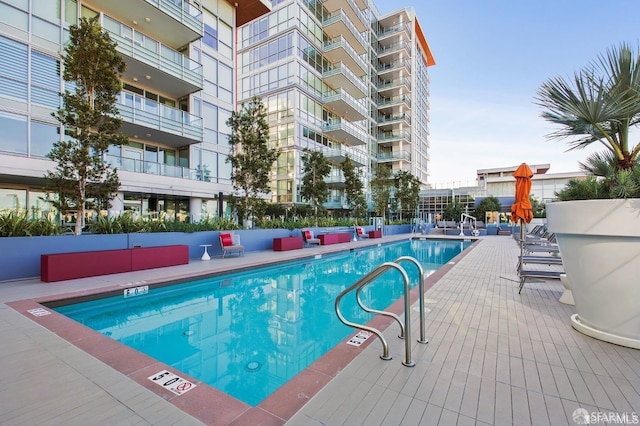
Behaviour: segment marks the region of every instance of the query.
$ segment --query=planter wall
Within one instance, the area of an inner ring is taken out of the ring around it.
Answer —
[[[640,275],[640,199],[623,200],[593,200],[547,203],[547,217],[549,229],[556,234],[568,280],[575,300],[576,312],[571,319],[574,328],[590,336],[609,342],[640,349],[640,283],[637,279]]]
[[[192,233],[170,232],[103,235],[86,234],[79,236],[66,235],[60,236],[26,237],[10,237],[0,238],[0,282],[4,281],[40,277],[41,254],[65,253],[98,250],[110,250],[141,247],[152,247],[172,245],[189,245],[189,259],[201,258],[203,251],[201,244],[212,244],[208,251],[211,256],[222,256],[222,251],[219,242],[219,231],[204,231]],[[254,251],[271,250],[273,246],[273,238],[279,238],[293,236],[301,236],[300,230],[274,229],[233,230],[239,235],[246,252]],[[383,234],[390,235],[410,232],[410,225],[390,225],[385,227]],[[365,231],[373,230],[373,226],[365,226]],[[316,233],[323,228],[310,228]],[[337,227],[335,231],[347,229],[345,227]],[[353,232],[352,226],[349,232]]]

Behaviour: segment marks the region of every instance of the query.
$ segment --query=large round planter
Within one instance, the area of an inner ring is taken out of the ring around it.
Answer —
[[[549,203],[546,207],[549,230],[556,235],[566,273],[575,300],[576,314],[572,316],[572,326],[580,332],[601,340],[633,348],[640,349],[640,199],[615,200],[591,200]]]

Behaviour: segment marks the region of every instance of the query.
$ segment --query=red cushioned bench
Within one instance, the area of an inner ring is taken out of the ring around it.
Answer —
[[[351,233],[336,233],[334,234],[322,234],[318,235],[319,240],[320,238],[321,245],[328,245],[342,243],[347,243],[351,241]]]
[[[273,238],[273,251],[285,251],[299,249],[303,249],[303,241],[302,237],[285,237],[281,238]]]
[[[382,231],[380,230],[373,230],[369,231],[369,238],[371,239],[378,238],[382,238]]]
[[[41,280],[45,282],[51,282],[126,272],[183,264],[189,264],[189,247],[185,245],[166,246],[124,249],[47,254],[41,255]]]

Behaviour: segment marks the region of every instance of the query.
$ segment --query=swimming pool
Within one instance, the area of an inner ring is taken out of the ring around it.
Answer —
[[[251,405],[256,405],[354,331],[338,321],[332,303],[341,291],[381,263],[407,254],[419,260],[428,275],[464,250],[472,242],[456,241],[414,240],[325,256],[320,259],[299,261],[248,271],[195,280],[191,282],[151,289],[132,297],[117,296],[57,307],[56,311],[204,382]],[[367,287],[362,296],[370,307],[383,309],[402,295],[398,272],[391,271]],[[347,318],[362,322],[370,318],[351,300],[346,298],[341,309]],[[416,267],[404,264],[414,286],[417,282]]]

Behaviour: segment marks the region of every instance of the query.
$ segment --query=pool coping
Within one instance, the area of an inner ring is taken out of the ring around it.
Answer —
[[[264,424],[271,425],[284,424],[358,355],[376,339],[369,338],[359,346],[345,344],[353,335],[358,334],[356,330],[304,370],[295,376],[255,407],[246,404],[186,374],[137,351],[49,309],[43,304],[57,300],[82,297],[118,291],[141,283],[133,282],[124,284],[116,284],[85,290],[45,296],[5,303],[10,307],[85,352],[91,355],[177,407],[186,413],[209,425],[250,424]],[[195,384],[194,388],[178,396],[148,379],[162,370],[167,370]],[[425,292],[433,286],[482,240],[471,238],[475,243],[425,279]],[[394,322],[391,318],[378,316],[366,324],[383,332]],[[207,273],[197,272],[177,275],[170,278],[172,282],[221,273]],[[388,310],[400,316],[404,309],[404,301],[400,299],[389,306]],[[417,286],[410,291],[412,305],[418,300],[419,291]],[[146,281],[144,283],[151,286],[168,282],[166,278]],[[242,268],[225,268],[224,273],[252,267],[246,265]],[[259,262],[260,265],[273,264],[293,260],[288,259],[274,262]],[[337,245],[333,253],[346,250]],[[42,308],[48,312],[43,316]]]

